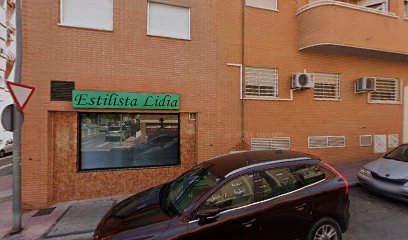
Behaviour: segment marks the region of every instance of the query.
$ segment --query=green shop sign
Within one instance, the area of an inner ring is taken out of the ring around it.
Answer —
[[[72,108],[95,109],[142,109],[165,110],[176,110],[180,109],[180,94],[157,94],[139,93],[117,92],[106,92],[84,91],[73,90],[72,95]]]

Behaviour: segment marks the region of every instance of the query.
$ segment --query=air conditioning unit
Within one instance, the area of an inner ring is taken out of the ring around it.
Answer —
[[[355,81],[355,93],[363,93],[369,91],[375,91],[376,89],[376,79],[373,77],[364,77]]]
[[[292,89],[302,89],[313,88],[314,86],[314,78],[313,74],[307,73],[294,73],[292,79]]]

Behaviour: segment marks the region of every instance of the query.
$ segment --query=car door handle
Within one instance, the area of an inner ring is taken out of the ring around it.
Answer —
[[[250,222],[242,223],[242,226],[245,226],[243,227],[248,228],[252,226],[254,222],[255,224],[256,220],[255,218],[249,221]]]
[[[296,210],[301,211],[307,206],[307,203],[304,203],[300,204],[296,206],[295,207]]]

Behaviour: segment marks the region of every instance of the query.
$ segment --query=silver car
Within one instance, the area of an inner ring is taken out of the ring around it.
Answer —
[[[360,170],[358,174],[358,179],[361,185],[378,193],[395,199],[401,200],[408,203],[408,144],[403,144],[398,147],[377,160],[364,165]]]
[[[0,158],[4,157],[5,155],[13,152],[13,140],[8,140],[4,142],[3,140],[0,140]]]

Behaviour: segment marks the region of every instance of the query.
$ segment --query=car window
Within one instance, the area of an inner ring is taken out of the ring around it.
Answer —
[[[263,181],[268,184],[264,186],[263,182],[260,182],[263,184],[259,187],[264,190],[262,198],[266,199],[278,196],[287,193],[291,192],[300,188],[304,185],[301,182],[297,180],[295,176],[289,168],[278,168],[276,169],[270,169],[263,172],[262,175]]]
[[[208,198],[205,202],[204,208],[217,208],[223,211],[235,208],[244,206],[249,204],[254,203],[254,185],[253,187],[254,174],[253,173],[245,175],[235,178],[228,182],[222,187]]]
[[[384,156],[384,158],[388,159],[392,159],[394,160],[408,162],[408,145],[401,145]]]
[[[324,171],[316,165],[304,165],[302,166],[298,166],[294,168],[294,173],[301,179],[304,184],[305,185],[309,185],[324,179],[326,178],[326,175]]]
[[[167,206],[172,210],[180,214],[192,207],[207,193],[215,187],[221,179],[211,172],[203,165],[200,165],[195,168],[187,172],[175,180],[171,182],[168,189],[168,193],[166,199]]]

